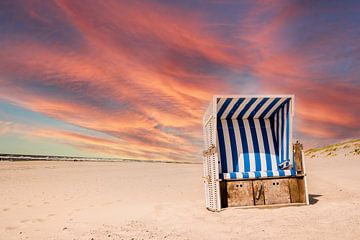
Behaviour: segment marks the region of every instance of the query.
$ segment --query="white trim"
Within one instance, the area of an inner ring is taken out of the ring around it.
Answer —
[[[221,209],[221,199],[220,184],[218,180],[219,180],[219,165],[218,163],[219,159],[218,150],[215,154],[215,165],[216,179],[213,180],[216,180],[217,196],[216,195],[217,201],[217,203],[216,210],[220,211]],[[213,130],[214,138],[214,144],[216,145],[218,143],[217,138],[217,123],[216,119],[217,111],[217,99],[214,95],[213,100],[213,115],[215,119],[214,122],[214,132]],[[218,146],[215,146],[216,148],[217,150],[218,148]]]
[[[294,94],[283,94],[279,95],[215,95],[213,96],[217,99],[218,98],[266,98],[264,97],[273,98],[294,98]]]
[[[305,195],[306,199],[306,205],[307,205],[311,204],[309,202],[309,196],[308,192],[307,179],[306,168],[305,163],[304,152],[302,149],[301,153],[302,157],[302,163],[304,178]]]
[[[289,147],[290,159],[291,164],[294,165],[294,161],[293,146],[293,119],[292,106],[294,101],[291,99],[289,105],[289,121],[290,119],[289,126]]]

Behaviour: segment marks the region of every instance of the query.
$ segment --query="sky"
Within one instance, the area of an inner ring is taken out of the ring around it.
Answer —
[[[203,148],[202,117],[213,95],[228,94],[295,94],[294,138],[301,140],[306,148],[327,144],[360,137],[360,1],[238,1],[234,0],[186,1],[120,1],[62,0],[50,1],[30,0],[26,1],[2,0],[0,4],[0,152],[9,153],[130,158],[152,160],[201,161]]]

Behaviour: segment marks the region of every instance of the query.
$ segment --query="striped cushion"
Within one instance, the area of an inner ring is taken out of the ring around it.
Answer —
[[[226,173],[220,174],[219,178],[223,180],[227,180],[246,179],[253,179],[271,177],[295,176],[297,172],[293,169],[291,170],[282,170],[268,171],[264,171],[244,172],[236,172]]]

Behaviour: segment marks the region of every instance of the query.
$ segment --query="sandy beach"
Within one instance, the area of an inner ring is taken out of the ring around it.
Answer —
[[[359,158],[349,159],[337,157],[319,158],[306,158],[311,206],[258,209],[228,209],[218,213],[208,212],[204,206],[204,195],[202,179],[202,164],[143,163],[137,162],[0,162],[0,239],[147,239],[282,239],[286,238],[297,239],[360,239],[360,176],[358,172],[360,165]]]

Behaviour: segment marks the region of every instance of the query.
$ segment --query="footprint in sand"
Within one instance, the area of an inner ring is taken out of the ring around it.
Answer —
[[[9,211],[11,209],[9,208],[4,208],[3,211]]]
[[[47,221],[45,219],[39,218],[35,218],[37,219],[32,219],[32,223],[40,222],[41,223]]]
[[[9,231],[14,230],[20,227],[17,226],[9,226],[4,229],[7,231]]]

